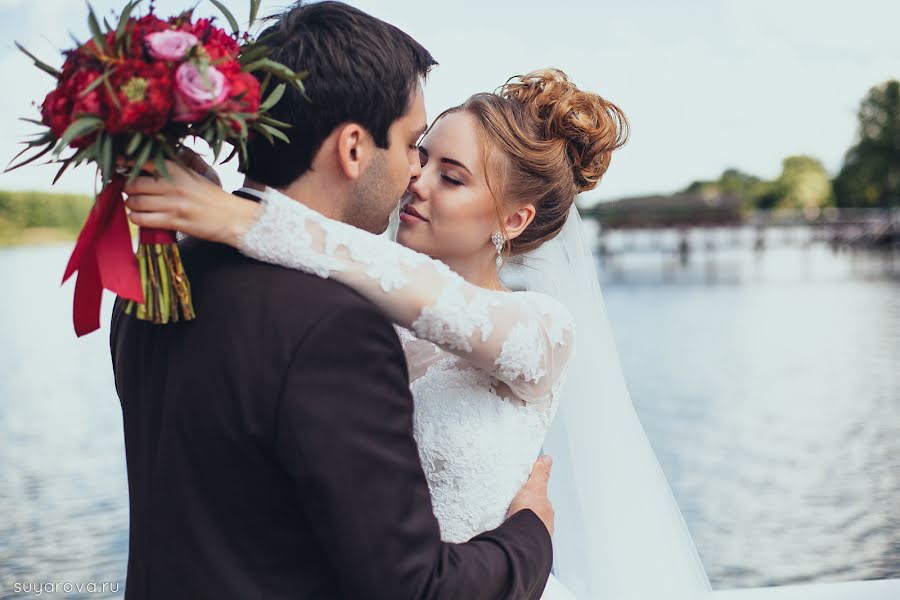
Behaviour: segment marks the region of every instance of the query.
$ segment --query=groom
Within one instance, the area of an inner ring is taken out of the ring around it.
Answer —
[[[462,544],[442,543],[412,433],[412,402],[403,352],[392,326],[372,304],[340,283],[250,260],[229,247],[188,239],[181,247],[198,316],[195,321],[158,326],[124,316],[121,300],[115,306],[111,334],[112,364],[123,413],[131,514],[126,599],[281,599],[540,598],[551,568],[552,510],[545,495],[549,464],[539,461],[502,526]],[[427,124],[420,82],[435,63],[427,51],[403,32],[347,5],[325,2],[294,7],[266,31],[273,58],[296,70],[310,70],[308,99],[289,93],[275,106],[274,117],[292,124],[290,145],[251,140],[247,187],[273,186],[329,216],[375,232],[382,232],[405,187],[421,168],[415,144]]]

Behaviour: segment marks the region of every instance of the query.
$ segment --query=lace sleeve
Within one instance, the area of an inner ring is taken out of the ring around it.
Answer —
[[[262,215],[238,242],[241,252],[253,258],[339,281],[353,288],[379,306],[392,321],[487,371],[504,383],[521,399],[527,402],[539,401],[549,397],[563,373],[574,348],[574,334],[571,316],[563,306],[551,298],[539,293],[490,291],[468,283],[443,263],[383,238],[329,218],[271,189],[264,194]]]

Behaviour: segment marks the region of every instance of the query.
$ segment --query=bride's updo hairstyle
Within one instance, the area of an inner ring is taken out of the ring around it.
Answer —
[[[580,90],[559,69],[545,69],[512,78],[493,93],[481,93],[474,95],[461,105],[445,111],[442,115],[464,111],[474,116],[479,124],[488,186],[495,200],[501,230],[507,238],[500,207],[533,204],[536,210],[535,218],[518,237],[507,242],[506,255],[518,255],[531,251],[557,235],[564,225],[568,212],[578,193],[594,189],[609,166],[612,152],[627,142],[628,122],[620,108],[596,94]]]

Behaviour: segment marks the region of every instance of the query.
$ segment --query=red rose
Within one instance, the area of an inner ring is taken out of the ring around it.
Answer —
[[[173,97],[173,79],[170,67],[162,62],[148,64],[138,60],[128,60],[118,65],[110,78],[110,84],[116,95],[118,106],[113,102],[109,103],[109,113],[106,123],[107,129],[111,134],[140,132],[148,134],[157,132],[165,126],[169,120],[172,109]]]
[[[213,62],[227,58],[237,58],[240,50],[238,43],[234,40],[232,36],[222,29],[214,26],[211,19],[198,19],[189,30],[198,38]]]
[[[51,91],[46,97],[41,108],[42,120],[43,124],[49,127],[56,137],[61,137],[72,121],[72,100],[66,94],[62,86]]]
[[[93,115],[103,118],[106,111],[103,94],[101,88],[96,88],[84,96],[84,91],[101,75],[99,71],[84,68],[80,68],[71,72],[68,76],[64,75],[57,88],[48,94],[42,106],[42,122],[50,128],[54,135],[60,137],[71,124],[75,120],[82,116]],[[82,148],[91,143],[96,136],[92,135],[76,138],[71,145],[76,148]]]
[[[237,76],[231,79],[231,90],[229,97],[224,106],[224,112],[230,112],[249,113],[255,115],[258,111],[260,103],[260,84],[256,77],[249,73],[245,72],[240,72]]]

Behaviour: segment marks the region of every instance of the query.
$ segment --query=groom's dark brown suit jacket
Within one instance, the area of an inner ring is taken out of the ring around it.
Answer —
[[[532,511],[520,511],[499,528],[460,545],[442,543],[412,433],[413,406],[402,348],[391,325],[373,304],[340,283],[250,260],[229,247],[190,239],[180,245],[191,284],[197,320],[158,327],[123,314],[124,303],[117,301],[112,319],[111,348],[116,387],[122,406],[130,501],[130,534],[125,599],[288,599],[539,598],[551,569],[551,546],[548,531]]]

